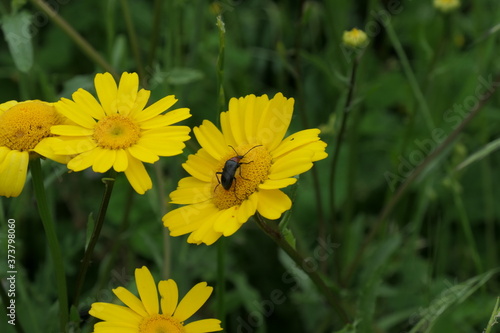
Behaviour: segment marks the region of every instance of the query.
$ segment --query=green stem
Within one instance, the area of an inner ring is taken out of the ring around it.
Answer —
[[[156,52],[158,48],[158,42],[160,38],[160,33],[162,30],[160,26],[163,19],[163,8],[164,0],[155,0],[154,7],[154,16],[153,20],[152,31],[150,41],[150,47],[147,64],[148,68],[151,68],[156,57]]]
[[[138,74],[141,79],[145,78],[145,72],[143,67],[142,62],[139,45],[136,32],[134,27],[129,5],[127,0],[121,0],[121,4],[129,38],[134,59],[136,63]],[[145,83],[148,80],[144,80]]]
[[[69,317],[67,290],[66,279],[63,258],[56,232],[55,225],[50,213],[43,182],[43,177],[41,167],[41,163],[39,158],[36,158],[30,161],[30,167],[35,195],[37,201],[37,205],[40,217],[42,221],[51,255],[54,263],[55,275],[56,280],[59,304],[59,315],[61,331],[65,333]]]
[[[303,256],[296,251],[286,240],[279,230],[278,226],[274,222],[265,220],[261,215],[257,213],[255,220],[258,226],[295,262],[300,269],[304,271],[333,308],[344,323],[346,324],[350,322],[349,317],[341,305],[340,299],[325,283],[316,270],[305,269],[308,265]]]
[[[224,327],[226,311],[225,306],[225,298],[226,278],[225,274],[226,268],[226,250],[227,246],[225,236],[217,242],[217,317],[222,323],[222,327]],[[224,65],[225,43],[225,25],[221,15],[217,15],[217,26],[219,30],[219,52],[217,62],[218,99],[218,105],[217,112],[219,113],[226,110],[226,105],[224,88],[223,84],[224,76]],[[218,114],[216,118],[218,122],[220,120]]]
[[[35,5],[52,19],[54,23],[55,23],[73,40],[90,59],[100,66],[106,71],[112,74],[116,79],[117,74],[110,64],[84,39],[81,35],[49,6],[42,0],[31,0],[33,3]]]
[[[78,273],[75,294],[73,304],[78,309],[79,300],[81,292],[87,271],[91,261],[92,255],[103,225],[115,180],[116,172],[113,171],[112,177],[108,178],[103,178],[102,180],[105,185],[105,189],[95,226],[92,233],[89,243],[87,247]]]
[[[341,125],[337,136],[333,153],[332,161],[330,171],[330,179],[329,183],[330,189],[330,195],[331,215],[332,225],[335,221],[335,176],[337,163],[341,145],[344,134],[346,127],[348,116],[350,112],[352,103],[354,87],[355,87],[356,74],[358,65],[358,59],[356,58],[353,62],[349,84],[347,97],[342,115]]]
[[[217,291],[216,295],[217,309],[216,311],[217,317],[221,322],[221,326],[225,328],[225,318],[226,314],[225,303],[225,294],[226,280],[225,271],[226,263],[225,265],[226,253],[226,248],[227,246],[225,237],[223,237],[217,241]]]
[[[409,61],[403,48],[401,43],[398,38],[390,22],[383,23],[385,22],[382,18],[380,21],[384,26],[386,30],[388,36],[391,41],[400,61],[401,65],[410,85],[410,87],[418,103],[423,114],[423,116],[429,131],[432,131],[435,127],[435,125],[431,115],[431,113],[426,100],[418,83]]]
[[[219,108],[218,113],[225,111],[225,95],[223,83],[224,69],[225,42],[225,26],[221,15],[217,15],[217,26],[219,30],[219,52],[217,62],[217,70],[218,92],[218,104]],[[219,119],[218,114],[216,119]]]

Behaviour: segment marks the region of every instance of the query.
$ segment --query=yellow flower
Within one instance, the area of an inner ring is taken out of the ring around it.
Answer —
[[[434,7],[442,11],[443,12],[448,12],[458,8],[459,6],[460,8],[460,1],[458,0],[434,0]]]
[[[64,123],[64,117],[58,114],[52,103],[35,100],[23,101],[25,102],[10,101],[0,105],[0,196],[15,197],[20,194],[25,184],[29,159],[39,155],[34,152],[35,150],[41,155],[53,159],[61,163],[65,163],[67,161],[66,157],[58,156],[50,149],[50,142],[53,142],[50,131],[51,126]],[[45,149],[41,148],[44,143],[49,143],[49,148]]]
[[[206,282],[197,283],[178,304],[178,291],[177,284],[172,279],[160,281],[157,289],[154,279],[147,267],[135,269],[135,280],[140,299],[123,287],[119,287],[111,291],[127,306],[100,302],[93,303],[88,314],[105,321],[95,324],[94,333],[118,332],[123,333],[156,333],[160,332],[177,333],[199,333],[221,331],[220,320],[214,319],[204,319],[185,324],[184,321],[190,318],[207,300],[212,292],[213,288],[207,286]],[[158,297],[158,291],[161,297],[160,301]]]
[[[344,31],[343,36],[343,43],[351,47],[357,48],[358,47],[362,47],[366,46],[368,40],[365,32],[361,30],[354,28],[352,30],[348,31]]]
[[[161,114],[177,102],[173,95],[168,96],[147,107],[150,91],[142,89],[138,91],[139,79],[137,73],[123,73],[118,86],[110,73],[96,75],[94,82],[100,103],[87,91],[80,89],[72,95],[74,101],[64,98],[55,105],[58,111],[74,122],[76,125],[58,125],[51,128],[53,134],[59,135],[59,142],[53,144],[53,149],[60,155],[77,155],[68,162],[68,168],[74,171],[79,171],[92,167],[93,171],[103,173],[112,168],[118,172],[124,172],[132,187],[140,194],[152,188],[152,182],[142,162],[154,163],[162,156],[171,156],[181,154],[185,146],[184,141],[188,140],[190,129],[186,126],[170,126],[190,117],[189,109],[182,108]]]
[[[258,97],[251,95],[238,99],[234,98],[229,101],[229,111],[221,113],[220,117],[222,132],[206,119],[199,128],[195,127],[194,132],[198,141],[202,147],[196,154],[190,155],[183,167],[192,176],[181,179],[176,190],[169,195],[173,203],[186,205],[166,214],[163,218],[164,225],[169,228],[171,236],[177,236],[189,233],[188,243],[203,243],[210,245],[222,236],[229,236],[236,232],[251,216],[258,212],[267,219],[279,219],[282,213],[291,208],[291,200],[280,189],[297,182],[295,176],[308,170],[313,166],[312,162],[328,157],[325,152],[326,144],[319,139],[320,129],[310,129],[301,131],[284,138],[292,117],[294,100],[286,98],[279,92],[270,101],[266,95]]]

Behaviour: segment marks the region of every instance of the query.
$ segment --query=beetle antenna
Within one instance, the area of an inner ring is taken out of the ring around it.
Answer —
[[[253,147],[248,150],[243,156],[243,157],[247,155],[249,152],[255,148],[263,146],[264,145],[257,145]]]
[[[238,152],[237,152],[233,146],[229,145],[228,146],[232,148],[232,149],[236,154],[237,155],[239,156]]]

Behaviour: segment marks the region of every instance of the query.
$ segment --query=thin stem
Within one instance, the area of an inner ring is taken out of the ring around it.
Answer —
[[[115,71],[111,65],[84,39],[81,35],[49,6],[42,0],[31,0],[35,5],[52,19],[54,23],[55,23],[73,40],[89,58],[108,72],[109,72],[116,78],[117,76]]]
[[[105,185],[105,188],[101,204],[97,218],[90,240],[83,257],[78,274],[77,278],[76,289],[73,304],[78,309],[79,300],[81,292],[87,271],[90,264],[93,252],[101,231],[103,225],[115,180],[116,173],[113,172],[112,178],[103,178],[102,180]]]
[[[343,112],[342,117],[340,128],[337,136],[333,153],[332,161],[330,171],[330,179],[329,183],[330,187],[330,195],[331,215],[332,225],[335,220],[335,183],[336,169],[338,162],[338,158],[342,141],[346,127],[348,116],[350,113],[354,90],[356,78],[356,74],[358,65],[358,59],[356,58],[353,62],[349,83],[348,92]]]
[[[382,18],[380,21],[384,26],[386,30],[388,36],[391,41],[400,61],[401,65],[410,85],[410,87],[419,105],[426,123],[428,130],[431,131],[435,128],[435,125],[431,115],[431,113],[426,100],[418,83],[416,77],[408,59],[400,41],[399,40],[390,22],[385,22]]]
[[[227,246],[225,237],[223,237],[217,241],[217,290],[216,297],[217,309],[216,311],[217,317],[221,322],[221,326],[225,328],[225,318],[226,314],[225,303],[226,274],[226,250]]]
[[[421,164],[417,166],[404,182],[399,186],[396,193],[384,207],[369,234],[365,239],[362,245],[358,251],[352,263],[347,271],[346,278],[347,282],[350,279],[362,256],[368,245],[373,239],[380,229],[384,222],[392,212],[397,203],[398,203],[406,192],[410,184],[412,184],[443,151],[455,141],[458,136],[471,121],[476,117],[479,112],[491,97],[500,85],[500,75],[491,83],[491,88],[483,98],[476,105],[469,113],[466,117],[435,150],[430,153]]]
[[[319,290],[325,297],[327,301],[333,308],[344,323],[346,324],[350,322],[349,317],[341,305],[340,299],[325,283],[316,270],[305,269],[308,265],[303,256],[296,251],[286,240],[279,230],[277,226],[274,222],[265,220],[261,215],[257,213],[255,221],[260,228],[296,263],[298,267],[306,273]]]
[[[134,59],[135,59],[136,64],[139,77],[144,79],[145,77],[144,73],[145,73],[142,62],[139,45],[130,10],[128,0],[121,0],[121,4],[129,38]],[[145,79],[144,82],[148,82]]]
[[[223,328],[224,327],[226,311],[225,306],[225,298],[226,278],[225,274],[226,268],[226,253],[227,247],[225,237],[222,237],[217,243],[217,316],[222,323]],[[217,63],[218,96],[218,112],[223,112],[226,108],[225,96],[223,83],[224,77],[224,65],[225,43],[225,26],[221,15],[217,15],[217,26],[219,30],[219,51]],[[219,120],[219,116],[215,118]]]
[[[217,26],[219,30],[219,52],[217,62],[217,71],[218,93],[218,113],[225,111],[225,93],[223,84],[224,68],[225,46],[225,26],[221,15],[217,15]],[[216,119],[219,119],[218,114]]]
[[[66,279],[63,258],[56,232],[55,225],[50,213],[43,181],[40,158],[36,158],[30,161],[30,167],[35,196],[37,201],[37,205],[40,217],[42,221],[51,255],[54,263],[56,281],[59,304],[59,317],[61,330],[62,332],[66,331],[69,315]]]
[[[154,16],[153,20],[152,31],[150,41],[150,47],[148,59],[147,66],[151,67],[153,66],[153,62],[155,58],[158,47],[158,42],[161,30],[160,27],[161,22],[163,19],[163,8],[164,0],[155,0],[154,7]]]

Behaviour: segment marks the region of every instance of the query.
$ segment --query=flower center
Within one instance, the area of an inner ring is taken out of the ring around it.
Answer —
[[[222,210],[239,205],[251,195],[258,190],[258,186],[267,179],[272,162],[272,157],[264,146],[252,144],[246,144],[235,148],[236,153],[234,152],[227,155],[219,162],[216,172],[221,172],[221,174],[214,173],[212,181],[212,188],[214,188],[213,201],[216,207]]]
[[[50,126],[58,124],[63,120],[52,105],[38,101],[29,101],[16,104],[0,115],[0,146],[4,146],[12,150],[27,151],[34,149],[37,144],[43,139],[50,136]]]
[[[138,332],[141,333],[184,333],[185,331],[182,323],[172,317],[165,315],[160,314],[157,314],[144,318],[142,322],[140,323]]]
[[[119,114],[116,114],[107,116],[99,121],[95,126],[93,138],[100,147],[108,149],[124,149],[136,144],[140,137],[141,131],[137,123],[127,116]]]

